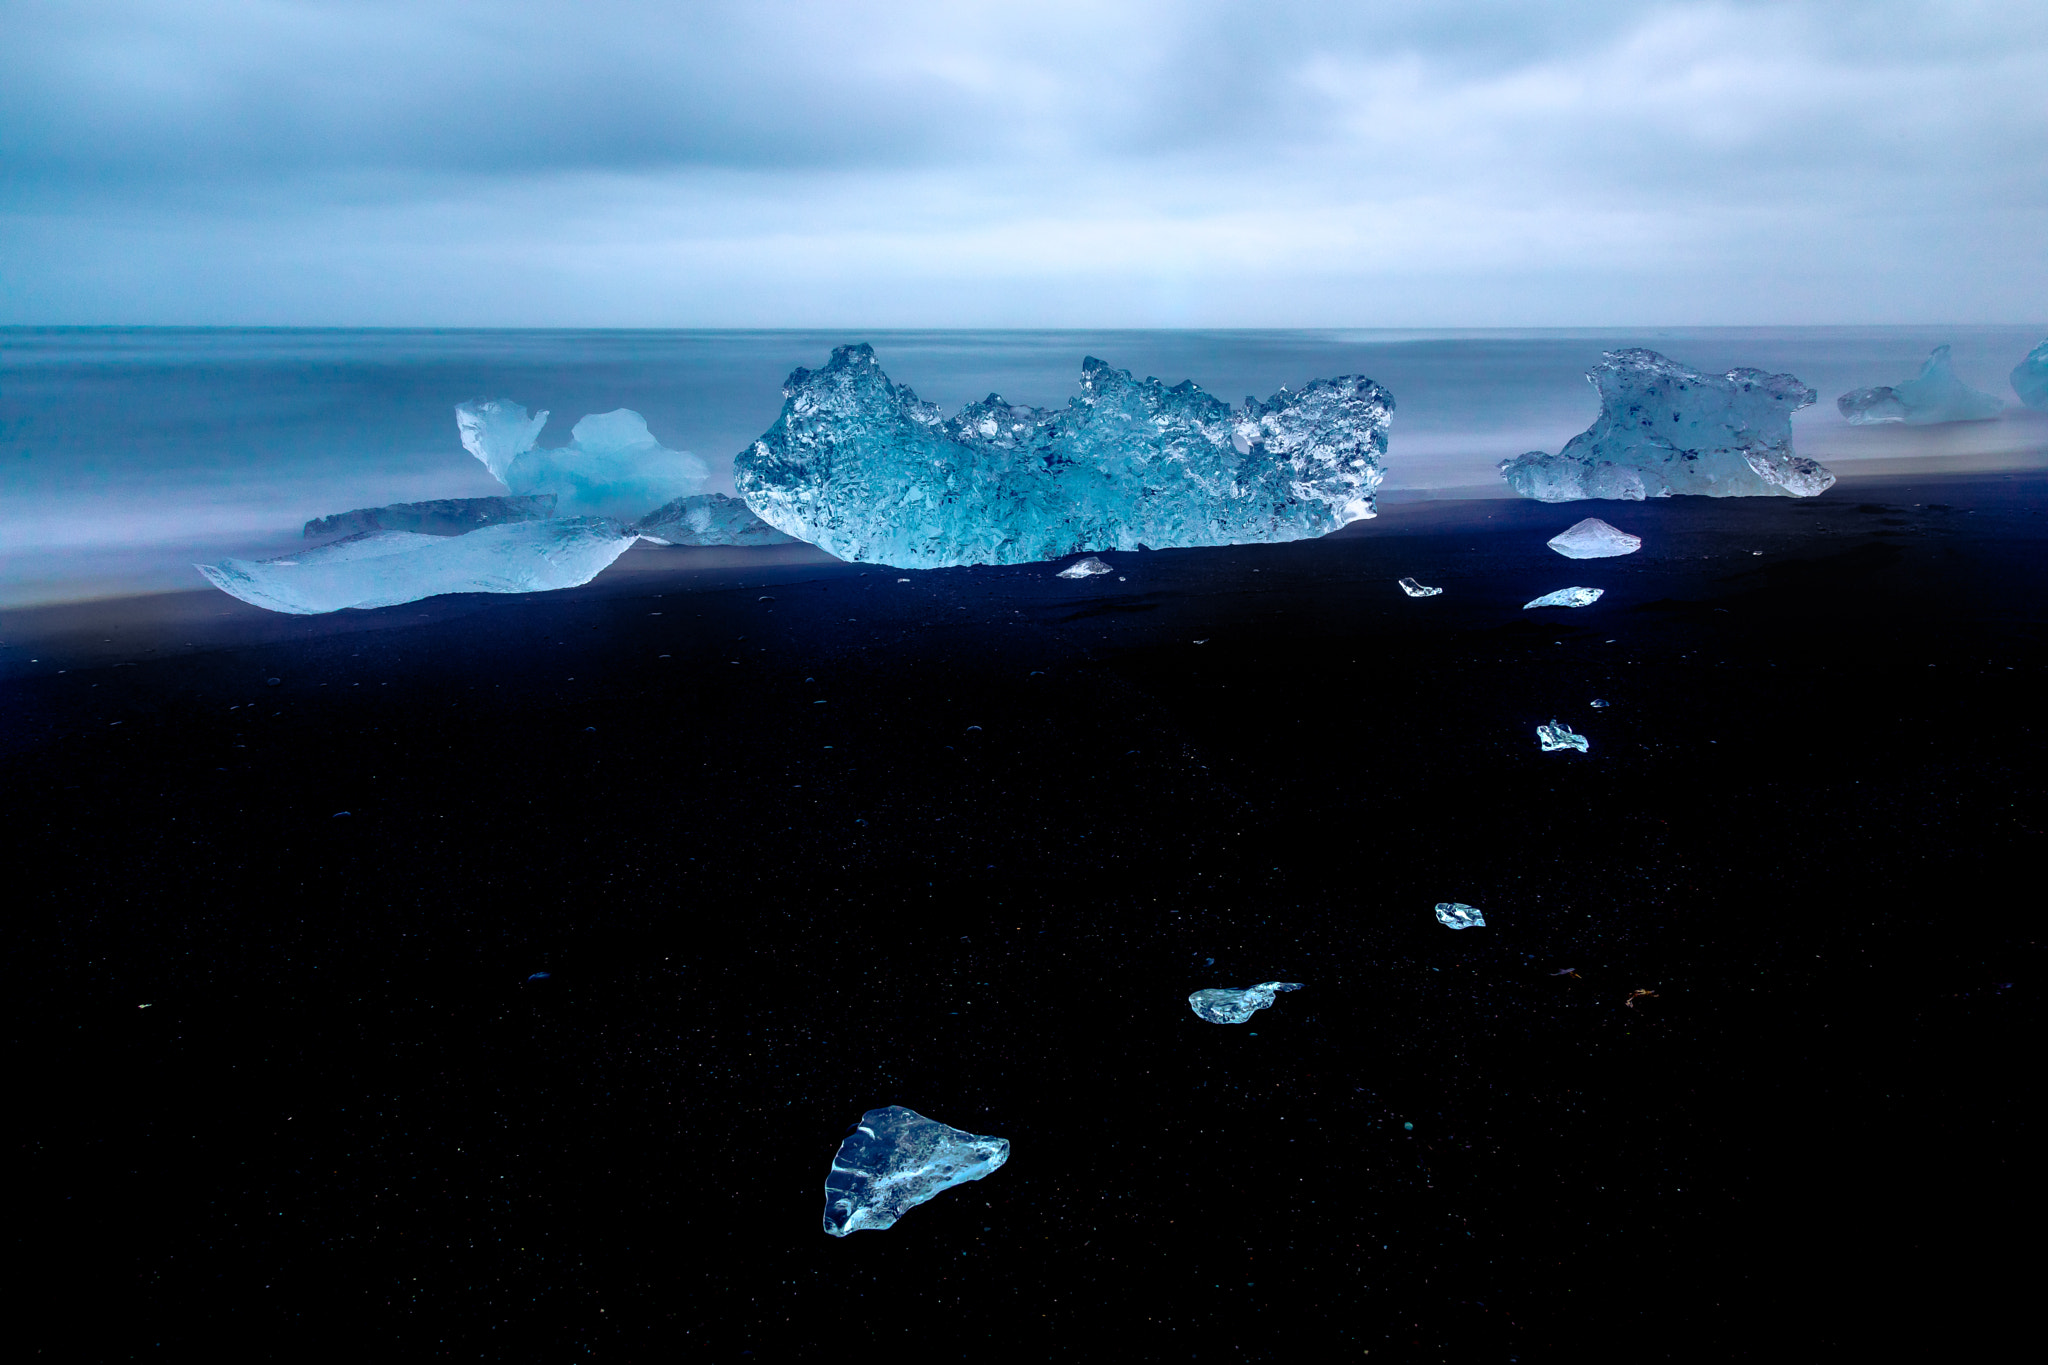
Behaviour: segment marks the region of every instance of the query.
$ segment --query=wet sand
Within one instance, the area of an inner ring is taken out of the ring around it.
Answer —
[[[1391,502],[1379,520],[1309,544],[1112,555],[1115,575],[1068,583],[1041,566],[897,573],[793,549],[717,554],[638,547],[587,589],[286,619],[208,592],[2,613],[7,819],[30,887],[12,906],[24,1225],[51,1285],[105,1285],[126,1307],[76,1328],[82,1352],[293,1354],[316,1335],[390,1353],[793,1356],[863,1345],[1151,1356],[1548,1359],[1598,1346],[1659,1358],[1815,1355],[1872,1344],[1989,1342],[2022,1297],[2002,1225],[2027,1163],[2032,867],[2038,854],[2048,475],[1847,478],[1824,498],[1566,505],[1474,500]],[[912,1211],[894,1230],[837,1241],[818,1230],[826,1162],[863,1109],[896,1103],[1014,1144],[1007,1168]],[[1278,978],[1306,983],[1240,1028],[1195,1020],[1188,991]],[[1645,536],[1637,556],[1573,563],[1542,542],[1585,514]],[[1527,599],[1575,583],[1608,590],[1593,608],[1524,613]],[[1590,754],[1538,752],[1534,726],[1559,718],[1591,738]],[[1480,905],[1489,926],[1453,934],[1433,921],[1437,900]],[[1394,584],[1407,574],[1446,591],[1411,601]]]

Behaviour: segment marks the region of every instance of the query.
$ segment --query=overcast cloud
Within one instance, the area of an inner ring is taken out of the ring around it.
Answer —
[[[2048,320],[2048,6],[2010,3],[1255,3],[557,3],[349,0],[0,0],[0,322],[709,326],[1067,325],[1440,326]]]

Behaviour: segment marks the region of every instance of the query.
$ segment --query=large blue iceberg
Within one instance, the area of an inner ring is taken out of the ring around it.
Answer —
[[[626,409],[584,416],[573,428],[570,446],[545,449],[534,444],[549,415],[546,410],[530,416],[522,405],[500,399],[458,404],[457,421],[463,444],[501,482],[517,495],[554,495],[557,515],[636,518],[675,499],[698,493],[709,476],[709,464],[694,454],[660,446],[639,413]]]
[[[1322,380],[1236,410],[1189,382],[1170,388],[1088,358],[1083,364],[1080,395],[1056,412],[1012,405],[994,394],[949,418],[883,373],[870,345],[839,346],[821,370],[798,369],[787,379],[783,411],[771,429],[735,459],[735,485],[751,510],[780,530],[847,560],[910,568],[1033,562],[1084,552],[1280,541],[1316,537],[1374,513],[1394,401],[1382,388],[1361,376]]]
[[[843,1141],[828,1173],[823,1230],[841,1238],[859,1230],[890,1228],[906,1211],[957,1185],[984,1178],[1004,1164],[1009,1156],[1008,1140],[974,1135],[926,1118],[900,1105],[867,1111]]]
[[[2048,410],[2048,340],[2043,340],[2010,373],[2010,384],[2027,407],[2039,410]]]
[[[1954,371],[1950,345],[1940,345],[1932,351],[1917,378],[1894,385],[1855,390],[1839,396],[1836,407],[1850,424],[1860,425],[1895,423],[1920,425],[1993,418],[2005,407],[2002,399],[1966,386]]]
[[[1836,477],[1815,461],[1792,453],[1791,413],[1814,403],[1817,393],[1792,376],[1739,368],[1722,375],[1702,374],[1645,348],[1608,352],[1586,375],[1603,400],[1597,421],[1553,456],[1536,450],[1501,462],[1502,477],[1520,495],[1545,502],[1597,499],[1638,500],[1682,494],[1717,496],[1814,496],[1831,487]]]

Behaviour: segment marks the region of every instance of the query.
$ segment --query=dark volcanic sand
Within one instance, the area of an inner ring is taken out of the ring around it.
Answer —
[[[1819,501],[1409,504],[1321,543],[1110,556],[1120,576],[1065,583],[1042,567],[909,573],[778,556],[638,550],[589,589],[527,598],[461,598],[311,620],[267,616],[213,593],[6,616],[6,817],[21,891],[9,905],[17,1244],[37,1265],[24,1288],[94,1302],[85,1316],[23,1314],[67,1359],[162,1354],[299,1360],[342,1343],[355,1358],[843,1358],[872,1343],[950,1358],[1453,1359],[1818,1359],[1855,1344],[1967,1352],[2024,1301],[2034,993],[2047,478],[1845,483]],[[819,1230],[827,1161],[863,1109],[894,1103],[1014,1144],[1007,1168],[914,1210],[893,1230],[833,1240]],[[1240,1028],[1195,1019],[1190,990],[1279,978],[1307,983]],[[1646,536],[1638,556],[1574,564],[1542,541],[1588,513]],[[1521,613],[1526,598],[1574,583],[1609,589],[1591,609]],[[1591,755],[1538,752],[1534,727],[1556,716],[1591,737]],[[1489,927],[1453,934],[1432,919],[1439,899],[1480,905]],[[1412,602],[1393,583],[1408,573],[1447,592]]]

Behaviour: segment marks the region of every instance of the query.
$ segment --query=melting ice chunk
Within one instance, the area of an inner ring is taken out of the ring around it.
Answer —
[[[1636,552],[1642,545],[1641,538],[1619,530],[1601,519],[1588,517],[1580,521],[1547,542],[1549,548],[1570,559],[1587,559],[1620,556]]]
[[[1098,557],[1089,556],[1078,560],[1056,574],[1059,578],[1077,580],[1113,572],[1113,567]]]
[[[1473,927],[1484,927],[1486,922],[1481,911],[1475,907],[1462,903],[1438,903],[1435,907],[1435,914],[1438,921],[1445,926],[1455,930]]]
[[[1412,577],[1405,577],[1399,580],[1399,585],[1405,594],[1412,598],[1418,598],[1439,595],[1443,592],[1443,588],[1422,585]]]
[[[1374,514],[1394,402],[1381,387],[1359,376],[1323,380],[1235,410],[1189,382],[1170,388],[1088,358],[1082,363],[1081,394],[1061,410],[1014,406],[994,394],[950,417],[889,380],[867,344],[837,347],[822,370],[797,369],[786,381],[782,414],[765,434],[735,458],[735,483],[750,507],[770,523],[845,560],[923,568],[1041,561],[1089,551],[1287,541],[1315,537]]]
[[[1604,589],[1584,587],[1570,587],[1549,593],[1525,603],[1523,610],[1545,607],[1557,607],[1576,608],[1590,605],[1604,595]]]
[[[1289,992],[1301,989],[1303,984],[1272,981],[1241,989],[1211,988],[1194,992],[1188,998],[1191,1009],[1200,1018],[1216,1024],[1238,1024],[1246,1022],[1256,1011],[1272,1006],[1277,992]]]
[[[534,445],[548,414],[544,411],[529,419],[524,408],[505,399],[458,404],[457,420],[464,446],[516,495],[555,495],[559,515],[638,517],[675,499],[697,493],[710,475],[706,462],[690,452],[666,449],[654,439],[640,414],[626,409],[584,416],[572,429],[570,445],[555,450]]]
[[[1833,484],[1835,476],[1814,461],[1792,454],[1790,414],[1815,402],[1816,393],[1789,374],[1770,375],[1754,369],[1736,369],[1719,376],[1702,374],[1647,349],[1608,352],[1586,376],[1600,394],[1603,409],[1593,425],[1553,456],[1537,450],[1501,462],[1502,477],[1521,495],[1549,503],[1592,498],[1633,500],[1677,494],[1814,496]]]
[[[2048,340],[2044,340],[2016,365],[2010,375],[2011,385],[2027,407],[2039,410],[2048,410]]]
[[[641,519],[633,527],[642,538],[657,544],[679,546],[743,546],[793,543],[791,538],[757,518],[741,500],[722,494],[702,494],[674,499]]]
[[[586,584],[633,543],[634,536],[609,520],[590,518],[500,524],[455,537],[400,531],[371,531],[270,561],[229,560],[195,567],[216,587],[250,604],[289,614],[318,614],[348,608],[371,608],[395,605],[446,593],[547,591]]]
[[[861,1229],[887,1229],[913,1207],[956,1185],[984,1178],[1008,1161],[1008,1140],[974,1135],[926,1118],[900,1105],[867,1111],[844,1140],[828,1172],[823,1230],[841,1238]]]
[[[1855,390],[1841,395],[1836,404],[1849,423],[1859,425],[1898,423],[1917,425],[1993,418],[2004,408],[2003,400],[1964,385],[1954,371],[1950,345],[1940,345],[1932,351],[1917,378],[1894,385]]]
[[[1572,730],[1568,725],[1554,719],[1549,724],[1537,726],[1537,736],[1543,752],[1550,752],[1570,749],[1589,753],[1589,742],[1586,737]]]
[[[310,520],[304,524],[303,535],[308,539],[355,534],[372,531],[406,531],[428,535],[457,536],[487,526],[513,522],[545,520],[553,516],[556,499],[550,495],[524,497],[497,497],[438,500],[361,509]]]

